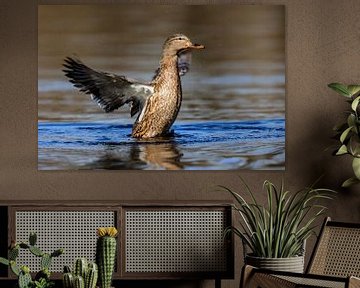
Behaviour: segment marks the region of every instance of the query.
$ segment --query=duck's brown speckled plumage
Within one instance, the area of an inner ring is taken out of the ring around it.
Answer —
[[[147,138],[158,136],[163,134],[169,130],[176,118],[180,108],[182,99],[182,95],[180,77],[177,70],[177,61],[176,57],[171,57],[174,59],[167,59],[161,65],[160,71],[156,78],[151,82],[154,88],[154,92],[147,102],[143,110],[134,124],[132,134],[134,137]]]
[[[102,72],[98,72],[84,65],[81,61],[67,58],[64,65],[65,69],[65,74],[75,86],[85,93],[92,94],[93,99],[108,113],[118,108],[127,103],[131,105],[131,116],[139,113],[132,130],[132,136],[138,138],[150,138],[164,135],[168,133],[177,116],[180,109],[182,99],[182,95],[180,75],[183,75],[188,69],[189,63],[184,62],[180,63],[179,59],[191,50],[205,48],[202,45],[192,44],[190,40],[185,36],[181,34],[176,34],[171,36],[165,41],[159,68],[153,80],[148,84],[129,79],[125,77]]]

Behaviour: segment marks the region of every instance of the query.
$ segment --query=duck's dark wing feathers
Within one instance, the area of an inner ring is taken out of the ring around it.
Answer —
[[[188,51],[179,53],[177,61],[178,72],[180,76],[183,76],[190,70],[192,54]],[[156,79],[160,71],[160,68],[158,68],[155,72],[155,73],[152,79]]]
[[[185,75],[189,70],[190,68],[192,55],[191,52],[187,51],[182,53],[178,56],[178,62],[177,64],[180,77],[181,76]]]
[[[131,80],[123,76],[102,72],[96,71],[83,64],[80,60],[67,57],[64,61],[63,65],[65,68],[63,71],[71,83],[81,91],[92,95],[93,98],[105,112],[110,112],[120,107],[125,104],[130,103],[131,105],[131,116],[132,116],[141,111],[147,98],[151,95],[153,90],[151,85],[143,84],[134,80]]]

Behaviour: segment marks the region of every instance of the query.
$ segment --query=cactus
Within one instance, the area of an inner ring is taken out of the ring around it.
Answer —
[[[98,277],[98,267],[96,263],[89,263],[85,278],[85,288],[95,288],[96,286],[97,281]]]
[[[64,273],[62,278],[63,282],[63,287],[66,288],[73,288],[74,286],[74,277],[72,273],[66,272],[68,273]]]
[[[45,279],[49,280],[51,274],[48,268],[45,268],[41,270],[35,275],[35,280],[40,281],[42,278]]]
[[[63,269],[63,273],[71,273],[71,268],[69,266],[65,265]]]
[[[36,233],[30,233],[29,240],[29,244],[23,242],[17,243],[15,241],[11,241],[11,244],[8,251],[8,259],[0,257],[0,263],[9,266],[12,271],[18,278],[18,284],[19,288],[38,287],[51,287],[52,282],[50,280],[50,273],[49,268],[53,257],[59,256],[64,253],[63,249],[59,249],[50,254],[49,253],[45,253],[39,248],[35,246],[37,238]],[[25,266],[19,267],[16,262],[20,249],[28,250],[29,252],[38,257],[41,257],[41,264],[40,262],[41,270],[35,275],[35,281],[32,280],[29,267]]]
[[[17,244],[16,246],[8,251],[8,254],[9,260],[13,260],[15,261],[19,254],[19,247]]]
[[[41,258],[41,262],[40,263],[41,269],[45,269],[45,268],[49,269],[52,261],[52,258],[50,254],[46,253],[44,253]]]
[[[64,288],[79,288],[76,285],[80,287],[87,288],[95,288],[96,286],[98,275],[98,269],[96,263],[88,262],[86,258],[77,258],[74,264],[74,270],[72,274],[71,270],[69,266],[64,266],[63,279],[63,284]],[[81,282],[80,277],[82,280]]]
[[[112,276],[114,269],[116,254],[116,241],[117,231],[115,227],[108,227],[104,228],[97,228],[97,235],[100,237],[97,239],[96,254],[96,259],[99,271],[99,282],[101,288],[110,288],[112,279]]]
[[[37,237],[36,233],[32,232],[31,232],[29,236],[29,243],[31,246],[35,246],[37,241]]]
[[[44,253],[37,247],[35,246],[30,245],[28,249],[29,249],[30,252],[34,255],[38,257],[42,257]]]
[[[32,282],[31,274],[22,272],[19,274],[18,283],[19,288],[28,288]]]
[[[64,249],[59,249],[55,250],[55,251],[51,253],[51,257],[57,257],[64,253]]]
[[[73,286],[75,288],[85,288],[85,285],[84,280],[82,276],[77,275],[77,276],[74,277]]]
[[[9,263],[10,267],[12,271],[15,275],[19,276],[20,272],[21,272],[20,268],[19,268],[14,260],[11,260]]]
[[[32,279],[30,274],[30,270],[27,266],[23,266],[22,268],[21,266],[21,270],[19,274],[18,283],[19,288],[28,288],[32,282]]]
[[[30,245],[27,244],[22,242],[22,243],[19,244],[19,247],[23,249],[29,249]]]
[[[86,273],[88,266],[88,262],[86,258],[78,258],[75,262],[74,269],[74,274],[77,276],[81,276],[84,280],[85,278]]]

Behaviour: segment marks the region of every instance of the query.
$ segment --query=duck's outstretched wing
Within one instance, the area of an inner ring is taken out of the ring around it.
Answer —
[[[191,63],[191,59],[192,55],[191,52],[187,51],[182,53],[178,56],[178,62],[177,64],[180,77],[184,75],[189,71]]]
[[[73,85],[81,91],[87,94],[91,94],[92,97],[105,112],[111,112],[126,104],[131,104],[131,117],[141,111],[147,98],[153,93],[153,87],[122,76],[103,72],[96,71],[83,64],[80,60],[66,57],[63,65],[65,68],[63,71]]]

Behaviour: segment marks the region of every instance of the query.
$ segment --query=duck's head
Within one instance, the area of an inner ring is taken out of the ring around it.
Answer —
[[[192,50],[202,49],[206,48],[202,45],[198,44],[193,44],[188,37],[182,34],[174,34],[166,39],[163,46],[163,56],[175,56],[187,51]]]

